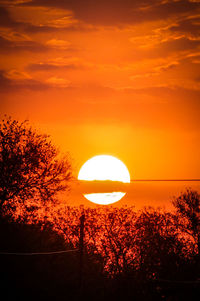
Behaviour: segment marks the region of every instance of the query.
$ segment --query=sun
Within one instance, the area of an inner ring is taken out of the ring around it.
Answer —
[[[128,170],[126,166],[122,161],[115,157],[110,155],[98,155],[93,157],[84,163],[79,172],[78,176],[78,180],[91,181],[116,181],[124,183],[130,183],[130,175]],[[95,203],[100,204],[105,204],[107,205],[119,201],[126,193],[120,191],[120,192],[96,193],[84,194],[85,198]]]
[[[130,183],[130,175],[128,170],[125,164],[120,160],[112,156],[106,155],[101,155],[93,157],[84,163],[79,172],[78,177],[79,180],[92,181],[96,180],[103,181],[109,180],[112,181],[119,181],[125,183]]]
[[[79,172],[78,177],[79,180],[85,180],[89,181],[100,180],[106,181],[104,180],[119,181],[125,183],[130,183],[130,175],[128,170],[125,164],[120,160],[115,157],[108,155],[99,155],[93,157],[84,163]]]

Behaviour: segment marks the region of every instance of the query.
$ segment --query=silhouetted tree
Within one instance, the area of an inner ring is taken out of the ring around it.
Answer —
[[[178,198],[174,199],[173,204],[175,206],[177,213],[177,217],[179,217],[178,222],[179,229],[181,230],[183,234],[189,236],[189,238],[193,243],[194,241],[194,247],[196,248],[196,252],[197,256],[196,257],[198,265],[200,266],[200,194],[196,191],[190,190],[192,189],[187,189],[185,193],[184,191]]]
[[[51,201],[55,201],[56,194],[59,192],[69,188],[69,181],[71,177],[71,167],[68,157],[60,158],[57,148],[53,146],[47,135],[40,134],[30,127],[27,121],[21,122],[15,120],[10,117],[6,117],[0,124],[0,216],[10,211],[15,212],[19,204],[31,212],[39,202],[46,204]]]
[[[137,236],[138,255],[139,261],[139,267],[140,273],[143,279],[149,279],[153,280],[159,278],[170,279],[179,277],[179,273],[180,267],[184,260],[184,243],[181,239],[177,230],[175,221],[176,217],[173,213],[168,212],[164,212],[152,208],[148,208],[143,210],[138,217],[135,225]]]

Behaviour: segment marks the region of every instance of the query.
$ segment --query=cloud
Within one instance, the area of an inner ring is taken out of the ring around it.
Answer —
[[[4,7],[0,7],[0,26],[4,28],[11,28],[15,30],[22,30],[29,33],[45,32],[49,32],[57,29],[53,27],[50,25],[34,25],[29,22],[27,22],[17,21],[12,18],[10,12]]]
[[[158,65],[154,67],[151,67],[152,72],[145,72],[145,71],[135,74],[131,76],[130,77],[131,80],[134,80],[140,78],[148,78],[154,76],[160,76],[162,72],[165,72],[169,70],[173,69],[179,65],[180,65],[180,62],[176,61],[171,61],[173,62],[168,62],[164,64]]]
[[[15,29],[9,28],[0,28],[0,52],[6,52],[6,53],[22,51],[37,52],[41,52],[49,50],[49,46],[33,40],[30,36],[20,31],[16,31]]]
[[[46,84],[47,82],[50,86],[55,87],[61,88],[65,88],[69,87],[70,83],[70,81],[64,78],[60,78],[55,76],[56,77],[52,77],[46,80]]]
[[[79,66],[74,64],[68,64],[60,65],[52,63],[36,63],[34,64],[30,64],[27,66],[27,70],[32,71],[50,71],[62,69],[68,70],[83,69],[83,66]]]
[[[146,78],[154,76],[156,76],[160,75],[160,73],[156,71],[151,71],[153,72],[148,72],[137,74],[130,76],[130,79],[133,80],[140,78]]]
[[[55,7],[72,11],[77,19],[91,24],[102,25],[136,24],[140,22],[159,20],[165,19],[171,16],[177,16],[177,14],[190,14],[194,11],[200,8],[200,3],[192,1],[184,0],[177,1],[147,0],[143,0],[142,2],[139,0],[131,1],[133,0],[123,0],[125,1],[117,0],[95,0],[97,1],[86,0],[83,5],[82,0],[64,0],[66,1],[60,0],[55,1],[53,0],[33,0],[25,5],[32,6]]]
[[[65,50],[69,48],[71,44],[71,43],[65,40],[57,39],[50,39],[52,40],[48,40],[46,43],[46,45],[48,45],[50,47],[58,49]]]
[[[52,11],[53,19],[52,17],[50,21],[47,20],[46,23],[47,21],[46,25],[54,27],[60,29],[64,28],[64,29],[72,27],[75,27],[79,25],[81,23],[78,20],[74,19],[72,12],[70,10],[69,12],[63,11],[62,12],[63,15],[56,17],[55,16],[55,10]],[[50,12],[49,13],[50,15]]]
[[[0,90],[4,90],[7,91],[7,87],[9,86],[10,82],[10,80],[5,76],[5,72],[4,70],[0,70]]]
[[[51,26],[41,25],[34,25],[30,23],[24,23],[22,29],[25,33],[26,32],[30,34],[41,33],[51,33],[58,30],[57,28]]]
[[[0,29],[0,33],[1,37],[11,42],[16,42],[31,41],[31,38],[27,35],[20,32],[17,32],[10,29],[3,29],[5,30]]]
[[[97,181],[99,180],[91,181],[84,181],[84,180],[79,182],[79,190],[83,193],[93,193],[106,192],[104,193],[111,191],[109,192],[123,191],[127,191],[129,184],[120,182],[118,181],[108,181],[110,180],[104,181]]]
[[[93,26],[88,25],[73,18],[73,16],[70,12],[65,10],[61,10],[62,14],[60,12],[56,14],[56,9],[47,7],[48,8],[44,9],[45,7],[34,8],[31,14],[33,16],[37,13],[36,9],[40,10],[40,14],[39,17],[30,19],[26,18],[26,14],[21,14],[20,20],[16,11],[14,15],[10,12],[14,12],[16,8],[22,7],[18,4],[26,4],[25,11],[30,12],[31,6],[27,8],[27,3],[32,4],[32,1],[23,2],[13,2],[12,6],[6,5],[2,7],[0,5],[0,26],[4,28],[10,28],[14,30],[19,30],[28,33],[32,34],[41,33],[49,33],[59,31],[90,31],[94,30]],[[17,20],[14,19],[17,18]]]
[[[7,71],[7,72],[4,70],[0,70],[0,91],[6,93],[11,93],[18,90],[43,90],[49,88],[49,85],[46,84],[39,81],[35,80],[31,78],[27,78],[26,74],[22,72],[23,73],[18,72],[15,70]]]
[[[2,5],[15,5],[24,4],[30,2],[32,2],[32,0],[12,0],[12,4],[10,0],[1,0],[0,3]]]
[[[64,32],[90,32],[95,30],[96,29],[92,26],[87,25],[82,23],[76,24],[72,24],[68,26],[64,27],[53,26],[47,25],[34,25],[30,23],[24,23],[21,27],[23,31],[30,34],[45,33]]]
[[[170,29],[170,31],[177,33],[184,34],[191,38],[197,38],[198,40],[200,33],[200,23],[199,16],[200,15],[196,16],[196,15],[179,21],[168,29]]]
[[[159,72],[164,71],[170,70],[175,68],[176,67],[180,64],[178,61],[174,61],[158,66],[155,67],[154,70]]]
[[[5,73],[6,78],[12,80],[28,80],[33,78],[28,74],[28,73],[14,69],[12,69]]]
[[[64,69],[65,70],[76,70],[89,69],[93,67],[93,64],[79,58],[74,57],[68,58],[63,57],[59,57],[54,59],[36,63],[29,64],[26,68],[27,70],[35,72],[42,71],[42,72],[49,71]]]
[[[63,69],[68,70],[83,69],[83,66],[79,66],[74,64],[66,64],[60,65],[53,63],[48,62],[46,63],[40,62],[42,63],[36,63],[30,64],[27,66],[27,70],[35,72],[42,71],[42,72],[58,70]]]
[[[200,44],[200,40],[193,40],[183,37],[181,37],[173,40],[169,40],[158,45],[158,48],[162,48],[165,52],[166,53],[170,53],[180,51],[184,51],[197,48]]]
[[[36,63],[30,64],[27,66],[27,70],[35,72],[40,71],[46,71],[44,72],[49,71],[56,70],[62,68],[67,68],[71,69],[71,67],[73,68],[73,66],[68,66],[64,67],[66,66],[61,66],[51,63],[47,63],[39,62],[41,63]]]
[[[184,35],[175,35],[177,34],[169,35],[166,34],[164,37],[160,36],[153,36],[152,39],[148,36],[137,37],[136,41],[134,37],[129,40],[133,43],[136,54],[139,54],[140,59],[144,60],[145,58],[152,59],[165,58],[169,58],[172,56],[176,56],[176,60],[182,59],[185,54],[186,57],[190,51],[194,52],[198,51],[200,44],[200,39],[192,39]]]
[[[33,78],[27,73],[23,71],[13,69],[11,70],[6,71],[4,70],[0,70],[0,91],[9,92],[13,93],[12,92],[16,90],[44,90],[52,88],[67,88],[69,87],[71,83],[68,79],[55,76],[51,77],[44,81],[40,81]]]
[[[1,47],[0,48],[0,52],[14,52],[21,51],[36,52],[40,52],[47,51],[49,48],[47,46],[35,41],[25,40],[18,40],[12,41],[0,36],[0,43]]]

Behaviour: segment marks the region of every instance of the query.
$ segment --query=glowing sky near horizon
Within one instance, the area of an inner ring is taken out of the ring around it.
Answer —
[[[28,119],[33,126],[52,136],[52,140],[64,153],[68,151],[71,155],[75,177],[86,160],[98,154],[111,154],[121,159],[135,179],[190,178],[200,178],[200,162],[199,158],[200,148],[200,124],[199,120],[200,112],[200,2],[189,0],[170,1],[154,0],[135,1],[125,0],[67,1],[59,0],[16,0],[10,1],[0,0],[0,116],[7,114],[21,120]]]

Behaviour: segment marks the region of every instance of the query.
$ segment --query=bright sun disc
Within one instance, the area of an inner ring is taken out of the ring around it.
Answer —
[[[90,181],[116,181],[124,183],[130,183],[130,175],[128,170],[126,166],[123,162],[116,158],[112,156],[108,155],[99,155],[94,157],[93,157],[84,163],[79,172],[78,177],[79,180]],[[98,193],[84,194],[85,198],[94,203],[107,205],[118,201],[127,193],[121,192],[109,192],[107,193]]]
[[[123,162],[116,158],[112,156],[108,155],[99,155],[94,157],[93,157],[87,161],[86,162],[81,168],[78,175],[78,179],[81,180],[91,181],[96,180],[100,180],[107,181],[105,180],[119,181],[125,183],[130,183],[130,177],[129,172],[127,168]]]

